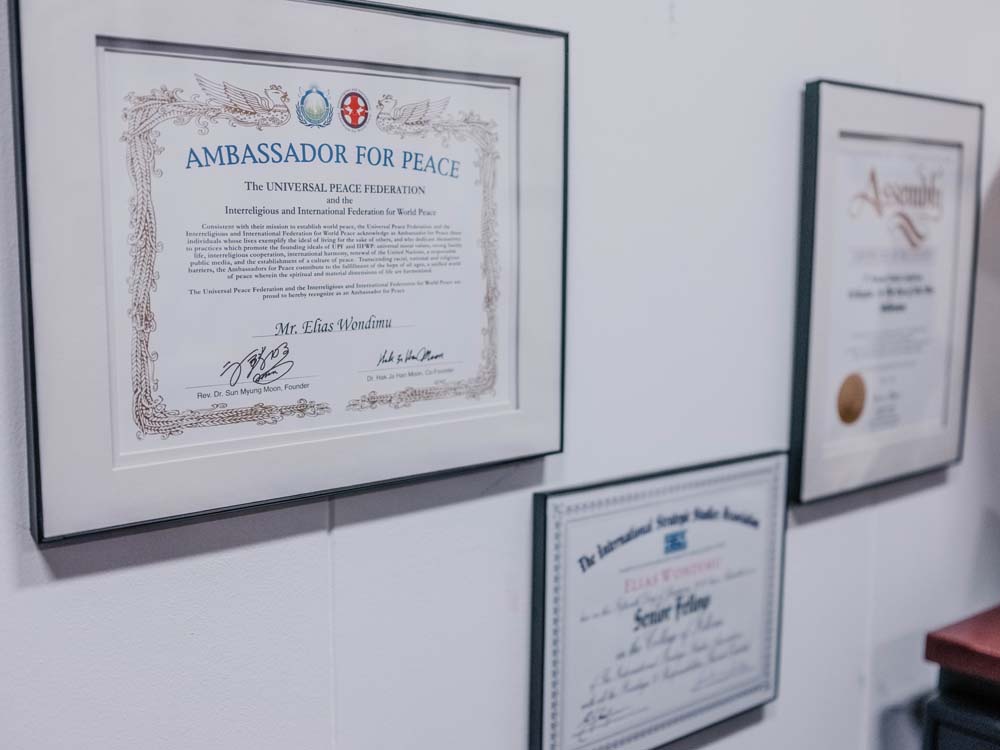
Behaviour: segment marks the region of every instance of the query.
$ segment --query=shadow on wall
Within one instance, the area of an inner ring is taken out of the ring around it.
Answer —
[[[248,513],[236,516],[195,522],[168,528],[158,528],[42,549],[36,547],[26,527],[16,529],[18,536],[16,547],[19,551],[18,582],[20,586],[44,585],[54,579],[69,578],[222,552],[231,549],[250,547],[293,536],[324,531],[327,524],[327,512],[318,504],[312,508],[298,507]],[[27,515],[26,501],[18,496],[18,510]]]
[[[412,481],[380,490],[346,493],[334,499],[305,501],[276,508],[239,511],[221,518],[200,520],[173,527],[126,533],[120,536],[80,542],[39,551],[29,537],[26,528],[20,529],[21,560],[19,582],[23,586],[44,584],[52,578],[61,579],[252,546],[291,536],[331,530],[333,518],[340,525],[370,521],[390,516],[405,514],[540,485],[544,480],[543,462],[539,459],[490,468],[471,470],[447,477]],[[333,510],[328,515],[325,504],[333,503]]]
[[[977,321],[973,347],[973,375],[969,402],[978,412],[968,423],[975,426],[975,433],[966,436],[976,442],[967,444],[967,453],[976,452],[982,475],[979,486],[984,493],[983,515],[975,542],[976,566],[979,570],[1000,570],[1000,463],[996,460],[1000,453],[1000,346],[996,336],[997,323],[1000,319],[1000,171],[992,176],[985,191],[981,212],[977,298]],[[997,586],[991,576],[969,576],[970,600],[995,603]]]
[[[989,182],[985,192],[981,211],[979,244],[976,327],[973,344],[973,373],[969,403],[976,406],[979,429],[977,446],[966,446],[980,454],[988,486],[1000,488],[1000,464],[995,460],[1000,454],[1000,346],[996,338],[997,323],[1000,319],[1000,172],[996,172]],[[992,508],[995,523],[1000,523],[1000,491],[992,494]]]
[[[834,500],[817,502],[803,505],[793,503],[789,508],[789,526],[793,527],[821,521],[830,517],[850,513],[854,511],[902,498],[947,484],[947,469],[942,469],[913,477],[854,492]]]
[[[979,246],[979,271],[1000,280],[1000,255],[997,251],[997,246],[1000,241],[1000,172],[990,177],[983,198],[981,212]]]
[[[715,725],[714,725],[669,745],[672,750],[698,750],[709,747],[725,738],[743,731],[754,725],[759,724],[764,718],[765,708],[756,708]]]
[[[464,471],[446,477],[412,481],[378,490],[350,494],[336,500],[331,512],[331,528],[379,520],[387,517],[415,513],[510,492],[539,487],[545,483],[544,460],[531,459],[497,467]]]
[[[412,481],[382,490],[347,493],[334,499],[306,501],[275,508],[240,511],[222,518],[200,520],[169,528],[154,529],[38,550],[24,528],[19,530],[21,551],[20,584],[26,586],[43,584],[52,578],[61,579],[252,546],[291,536],[330,530],[332,516],[338,525],[362,522],[414,512],[539,485],[543,482],[543,461],[531,460],[499,467],[472,470],[448,477]],[[335,508],[328,515],[325,505],[332,502]]]
[[[975,568],[980,571],[984,571],[984,575],[970,575],[967,580],[969,601],[983,602],[983,608],[997,604],[997,591],[998,585],[996,577],[985,572],[1000,571],[1000,492],[994,492],[987,500],[987,504],[981,510],[983,516],[979,525],[975,545]],[[997,487],[1000,482],[995,482],[992,486]]]
[[[879,718],[879,750],[920,750],[922,746],[922,736],[923,720],[925,704],[931,693],[923,693],[898,705],[890,706],[883,710]]]

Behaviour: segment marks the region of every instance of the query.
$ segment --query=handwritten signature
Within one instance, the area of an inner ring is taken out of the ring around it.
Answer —
[[[293,369],[294,361],[290,359],[290,351],[287,343],[283,342],[270,350],[266,345],[253,349],[238,361],[227,361],[223,366],[220,377],[228,377],[229,386],[235,386],[241,382],[251,382],[257,384],[266,384],[274,382],[287,375]]]
[[[380,355],[376,367],[380,367],[384,365],[404,365],[412,362],[421,363],[440,360],[444,358],[444,352],[435,352],[426,347],[422,347],[418,350],[408,349],[405,352],[385,349]]]

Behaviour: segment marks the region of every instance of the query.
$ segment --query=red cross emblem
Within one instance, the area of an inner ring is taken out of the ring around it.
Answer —
[[[369,112],[367,100],[361,92],[353,90],[346,93],[341,97],[340,104],[340,116],[342,121],[345,126],[353,130],[358,130],[362,128],[367,121]]]

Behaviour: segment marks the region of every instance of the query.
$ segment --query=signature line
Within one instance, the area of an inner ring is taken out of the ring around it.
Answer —
[[[218,384],[198,385],[185,387],[185,389],[199,389],[204,388],[227,387],[239,387],[237,386],[233,386],[228,383],[220,383]],[[304,379],[311,379],[319,376],[312,375],[314,376],[303,376],[286,378],[282,378],[283,381],[299,380]],[[246,385],[254,385],[256,384],[250,383]]]
[[[425,366],[442,366],[463,364],[461,361],[445,362],[430,362],[420,363],[419,362],[409,365],[403,365],[395,367],[381,367],[373,369],[363,370],[357,371],[361,373],[379,372],[402,369],[411,369],[412,367]]]

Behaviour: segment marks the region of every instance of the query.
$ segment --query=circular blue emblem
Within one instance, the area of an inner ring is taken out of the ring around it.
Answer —
[[[333,111],[327,95],[317,87],[313,86],[306,90],[301,96],[296,106],[296,112],[300,122],[309,127],[325,127],[332,121]]]

